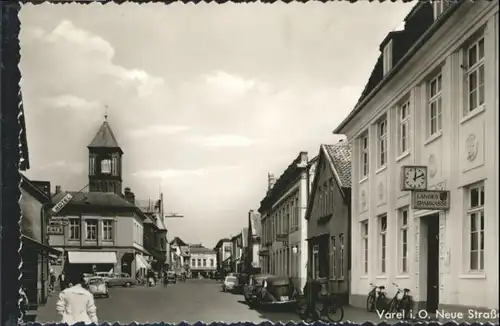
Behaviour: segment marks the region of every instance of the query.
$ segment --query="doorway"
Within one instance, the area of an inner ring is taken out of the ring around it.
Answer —
[[[433,214],[422,217],[422,221],[425,225],[427,229],[427,268],[427,290],[426,309],[429,313],[433,313],[438,309],[439,301],[439,248],[439,214]]]

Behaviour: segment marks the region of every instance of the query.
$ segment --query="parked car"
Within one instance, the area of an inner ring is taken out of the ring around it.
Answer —
[[[294,305],[297,303],[298,293],[295,288],[295,286],[290,277],[282,276],[267,275],[262,278],[262,286],[256,286],[253,295],[253,304],[260,305]]]
[[[137,285],[137,280],[126,273],[121,273],[117,274],[114,274],[112,278],[111,276],[108,281],[108,285],[111,287],[121,286],[126,287]]]
[[[177,277],[176,272],[172,271],[168,271],[167,274],[167,279],[168,283],[173,283],[175,284],[177,280]]]
[[[113,273],[107,272],[98,272],[97,271],[96,276],[98,276],[102,278],[104,282],[108,284],[109,283],[109,279],[113,277]]]
[[[86,284],[88,284],[89,279],[95,276],[93,275],[95,274],[89,273],[83,273],[83,278]]]
[[[237,277],[238,281],[235,285],[233,289],[232,293],[239,294],[244,294],[244,285],[248,283],[249,277],[249,275],[244,273],[237,273],[235,276]]]
[[[222,284],[222,292],[232,292],[234,289],[238,284],[238,278],[235,276],[226,276]]]
[[[91,293],[96,297],[104,297],[108,298],[109,296],[108,287],[106,283],[101,277],[96,276],[88,279],[87,284],[88,289],[90,293]]]
[[[243,289],[243,293],[245,300],[249,305],[253,305],[257,300],[257,296],[258,296],[260,292],[260,288],[262,287],[264,279],[269,275],[265,274],[257,274],[255,275],[251,275],[249,278],[248,282],[244,285]]]

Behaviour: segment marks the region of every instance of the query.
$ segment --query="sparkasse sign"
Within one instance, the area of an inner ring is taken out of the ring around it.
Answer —
[[[438,210],[445,210],[449,209],[450,205],[450,192],[441,190],[424,190],[420,191],[412,191],[412,209]]]
[[[57,214],[59,212],[70,202],[73,197],[70,193],[68,193],[52,208],[52,212],[53,214]]]

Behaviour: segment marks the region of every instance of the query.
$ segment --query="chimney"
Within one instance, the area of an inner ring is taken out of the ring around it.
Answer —
[[[276,182],[276,178],[275,178],[274,174],[270,173],[268,173],[268,191],[272,189]]]
[[[131,204],[135,205],[135,196],[133,192],[131,192],[131,188],[130,187],[126,187],[124,190],[124,195],[125,199],[131,203]]]
[[[55,195],[61,192],[61,186],[60,185],[56,185],[55,190],[55,194],[54,192]]]

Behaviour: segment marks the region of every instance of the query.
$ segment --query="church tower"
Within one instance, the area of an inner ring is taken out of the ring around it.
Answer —
[[[122,194],[122,158],[123,152],[119,145],[107,120],[107,114],[104,121],[92,141],[88,146],[89,152],[89,192],[113,192],[121,196]]]

